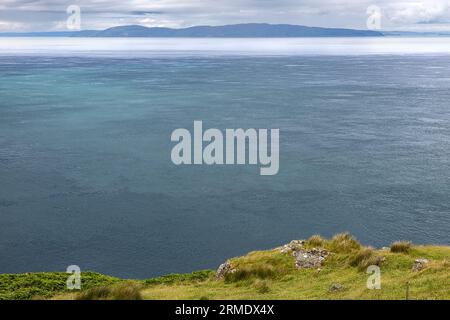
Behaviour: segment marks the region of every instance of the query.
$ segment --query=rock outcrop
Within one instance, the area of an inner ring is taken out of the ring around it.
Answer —
[[[414,272],[418,272],[424,269],[424,268],[429,261],[426,259],[416,259],[414,264],[412,268],[413,273]]]
[[[295,240],[278,248],[279,252],[285,254],[292,254],[295,260],[295,264],[298,269],[320,268],[323,263],[330,253],[326,250],[322,248],[318,248],[306,249],[304,240]]]
[[[303,240],[292,240],[291,242],[281,247],[280,248],[280,252],[285,254],[286,253],[290,253],[295,252],[300,250],[304,247],[305,241]]]
[[[331,292],[336,292],[341,291],[343,290],[343,286],[339,283],[335,283],[333,284],[332,284],[329,290]]]
[[[216,280],[219,280],[224,278],[227,274],[235,272],[231,265],[227,260],[225,263],[221,264],[218,268],[216,272]]]
[[[301,249],[294,252],[295,262],[296,267],[299,269],[317,268],[321,267],[326,258],[328,257],[329,253],[327,250],[320,248],[314,248],[310,250],[305,250]]]

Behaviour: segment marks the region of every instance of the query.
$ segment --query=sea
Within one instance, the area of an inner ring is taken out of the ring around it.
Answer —
[[[450,38],[415,38],[386,37],[378,38],[219,39],[79,38],[0,38],[0,273],[63,271],[70,265],[115,276],[141,279],[172,273],[184,273],[202,269],[214,269],[227,259],[256,250],[274,248],[295,239],[304,239],[316,233],[328,238],[339,232],[351,232],[362,244],[383,247],[396,240],[409,240],[419,244],[450,244]],[[261,176],[256,165],[175,165],[171,160],[171,133],[178,128],[193,130],[194,121],[202,121],[204,128],[280,129],[280,165],[278,175]]]

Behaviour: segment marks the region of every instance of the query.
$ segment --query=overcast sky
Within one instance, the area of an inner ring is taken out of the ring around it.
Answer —
[[[148,26],[183,27],[195,25],[217,25],[256,22],[299,24],[302,25],[366,29],[367,9],[370,5],[376,5],[382,10],[381,23],[382,30],[412,30],[416,31],[445,30],[450,31],[450,0],[256,0],[68,0],[0,0],[0,31],[45,31],[66,30],[67,10],[68,5],[78,5],[81,9],[81,29],[102,29],[119,25],[138,24]]]

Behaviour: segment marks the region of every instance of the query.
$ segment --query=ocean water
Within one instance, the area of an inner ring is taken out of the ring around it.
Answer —
[[[74,49],[74,40],[63,40],[73,45],[53,50],[56,39],[0,39],[0,48],[11,48],[0,52],[0,272],[64,271],[69,264],[121,277],[146,278],[163,274],[213,268],[228,258],[254,250],[270,248],[315,234],[330,235],[348,230],[364,243],[379,246],[389,245],[392,240],[407,239],[419,243],[450,244],[450,56],[444,52],[442,40],[429,52],[394,52],[384,40],[367,44],[366,40],[317,40],[313,53],[308,50],[278,54],[260,48],[255,54],[238,47],[225,53],[216,46],[199,50],[174,48],[176,40],[167,40],[173,47],[155,50],[153,41],[142,39],[138,50],[104,49],[121,39],[101,40],[91,52],[91,39]],[[170,159],[172,131],[177,128],[192,129],[194,120],[202,120],[205,128],[280,128],[280,170],[277,176],[259,176],[259,166],[174,166]],[[305,40],[289,40],[285,47],[306,45]],[[347,45],[360,48],[349,52],[331,49]],[[253,40],[246,40],[249,49]]]

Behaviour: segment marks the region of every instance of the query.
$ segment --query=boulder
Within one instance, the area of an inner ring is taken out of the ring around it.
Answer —
[[[321,267],[322,264],[330,253],[326,250],[321,248],[314,248],[310,250],[305,250],[301,249],[295,252],[294,253],[295,260],[295,264],[298,269],[317,268]]]
[[[416,259],[414,264],[412,268],[413,273],[414,272],[418,272],[422,270],[429,261],[426,259]]]
[[[216,272],[216,280],[218,280],[223,279],[226,275],[235,271],[232,267],[230,263],[227,260],[225,263],[221,264],[218,268]]]
[[[304,245],[305,241],[301,240],[292,240],[291,242],[285,245],[280,248],[280,252],[284,254],[287,253],[293,253],[302,249]]]
[[[343,290],[343,285],[339,283],[336,283],[332,284],[329,290],[331,292],[337,292]]]

